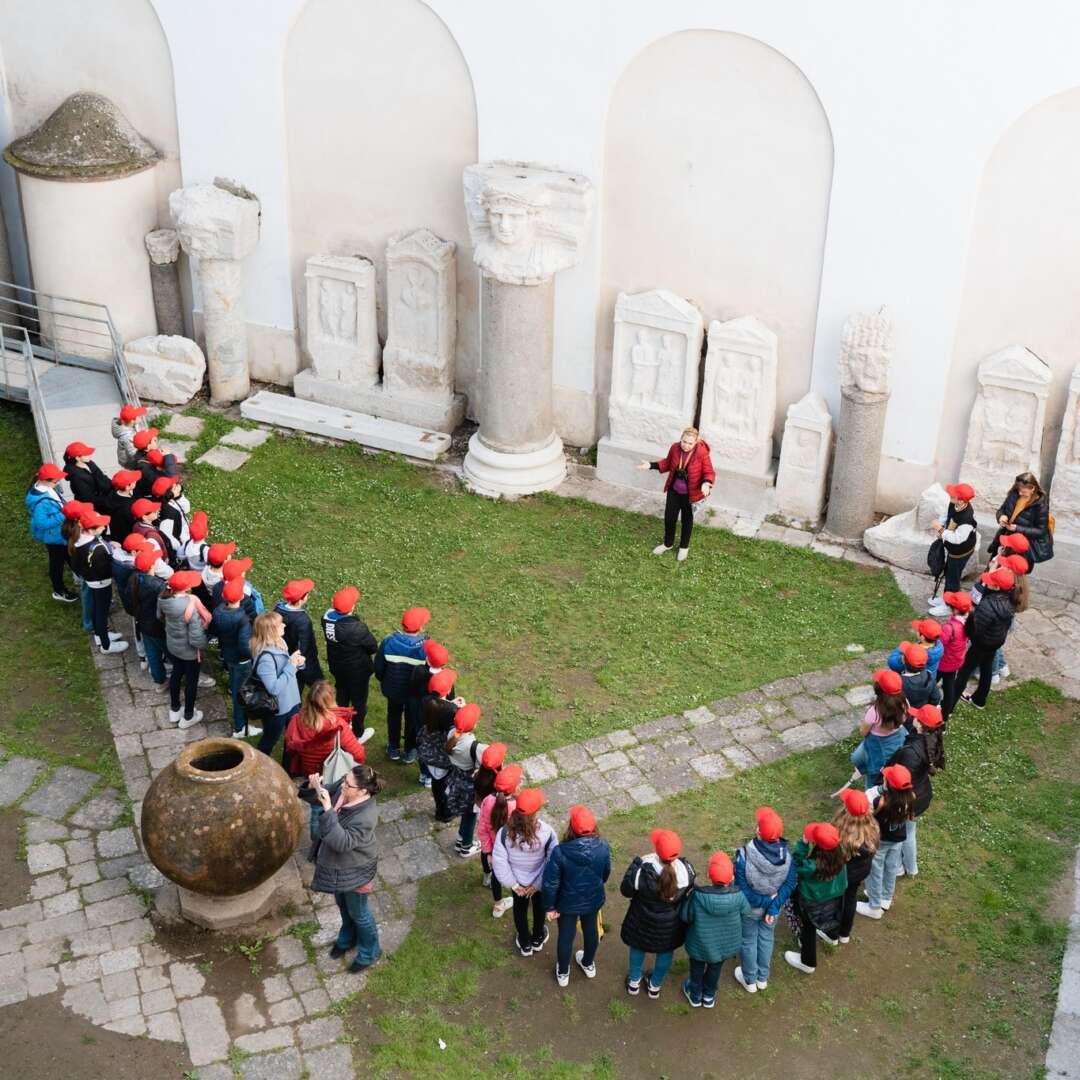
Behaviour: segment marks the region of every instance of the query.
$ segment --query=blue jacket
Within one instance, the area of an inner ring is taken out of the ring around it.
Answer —
[[[753,891],[747,881],[744,851],[740,846],[736,854],[735,867],[735,881],[753,909],[763,909],[766,914],[776,916],[795,890],[797,883],[797,876],[793,857],[790,862],[788,876],[777,891],[775,898]],[[772,863],[777,866],[781,865],[785,854],[790,854],[786,840],[782,838],[778,841],[768,842],[756,837],[749,842]]]
[[[251,659],[250,650],[251,622],[243,607],[231,608],[222,604],[214,609],[208,633],[218,639],[222,658],[227,667],[231,668]]]
[[[930,645],[923,646],[927,649],[928,657],[926,670],[936,681],[938,667],[944,651],[944,644],[939,640]],[[904,659],[898,646],[890,655],[887,661],[888,668],[901,675],[905,669]]]
[[[31,535],[34,539],[46,544],[61,545],[67,544],[60,531],[64,521],[61,502],[48,493],[37,488],[35,483],[30,486],[25,497],[25,502],[30,518]]]
[[[302,703],[297,677],[297,669],[289,661],[289,654],[283,649],[272,647],[261,651],[255,661],[253,672],[260,678],[267,690],[277,698],[279,716],[287,714]]]
[[[604,886],[612,870],[608,842],[591,834],[562,842],[555,847],[545,867],[542,884],[542,901],[544,909],[570,915],[588,914],[597,911],[603,906],[606,896]]]
[[[426,634],[409,634],[402,630],[398,630],[385,637],[379,645],[374,660],[374,671],[385,697],[390,700],[405,701],[410,695],[414,668],[427,663],[424,645]]]

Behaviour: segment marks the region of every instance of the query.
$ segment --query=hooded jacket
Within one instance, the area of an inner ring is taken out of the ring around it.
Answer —
[[[1046,536],[1049,526],[1049,500],[1044,496],[1027,504],[1012,523],[1016,526],[1015,531],[1023,534],[1031,541],[1040,541]],[[1019,497],[1016,492],[1010,491],[996,513],[995,519],[999,521],[1002,516],[1010,519]],[[991,555],[996,554],[1000,546],[1000,539],[1003,530],[999,528],[990,546],[989,551]]]
[[[735,882],[741,889],[751,908],[748,914],[758,919],[766,914],[776,917],[793,892],[797,883],[795,867],[787,841],[782,837],[776,841],[766,841],[757,836],[736,851],[735,868]],[[770,882],[780,882],[774,888],[766,889]]]
[[[510,889],[533,886],[540,887],[546,864],[557,844],[554,832],[550,825],[538,819],[535,841],[530,845],[519,844],[510,840],[505,825],[498,831],[492,851],[492,868],[496,878],[503,886]]]
[[[715,483],[715,471],[712,465],[710,447],[703,439],[699,439],[690,453],[686,464],[688,493],[691,503],[696,503],[705,497],[701,489],[704,482]],[[679,441],[672,444],[665,459],[651,463],[651,467],[658,470],[662,474],[667,474],[663,490],[667,492],[672,486],[683,452]]]
[[[582,915],[598,911],[604,904],[606,897],[604,883],[608,880],[611,870],[610,850],[607,841],[595,835],[585,835],[559,843],[551,854],[543,874],[542,902],[545,910],[570,915]]]
[[[186,593],[174,595],[166,592],[159,597],[157,604],[157,613],[160,620],[164,623],[166,647],[170,655],[181,660],[195,660],[208,643],[208,637],[198,613],[193,611],[190,619],[184,619],[189,605],[194,598]]]
[[[987,589],[980,600],[966,620],[965,630],[969,639],[976,640],[986,648],[1001,647],[1004,643],[1011,628],[1015,613],[1013,602],[1010,594],[999,590]]]
[[[718,963],[741,952],[742,934],[742,915],[750,913],[750,904],[736,884],[724,885],[697,885],[681,904],[680,918],[687,926],[685,948],[690,959],[713,964]]]
[[[251,660],[250,646],[251,628],[251,621],[248,614],[242,606],[233,608],[223,603],[213,610],[209,631],[209,636],[217,638],[223,662],[230,668]]]
[[[901,677],[904,696],[910,708],[920,708],[926,704],[940,705],[942,698],[941,691],[934,678],[926,668],[912,673],[903,673]]]
[[[322,626],[325,638],[328,667],[332,674],[364,678],[370,676],[374,669],[373,657],[378,648],[378,643],[368,626],[354,614],[342,614],[331,607],[322,617]]]
[[[424,646],[426,634],[409,634],[403,630],[396,630],[382,640],[377,649],[374,661],[374,671],[385,697],[394,701],[404,701],[411,695],[413,670],[417,665],[426,665]]]
[[[846,891],[848,883],[846,864],[832,879],[824,880],[817,877],[817,865],[811,851],[811,846],[804,840],[799,840],[794,850],[794,857],[798,879],[798,889],[800,897],[809,905],[816,905],[839,897]]]
[[[98,513],[108,513],[107,498],[112,489],[111,482],[93,460],[88,461],[85,468],[78,466],[72,458],[65,458],[64,469],[73,498],[78,501],[92,504]]]
[[[333,722],[316,731],[302,724],[299,713],[293,716],[287,725],[284,738],[287,752],[294,755],[292,774],[306,777],[315,772],[321,772],[326,758],[334,750],[336,738],[340,732],[340,744],[343,750],[352,755],[358,765],[365,762],[365,750],[352,731],[351,722],[352,709],[335,709]]]
[[[289,661],[289,653],[280,648],[272,646],[261,650],[254,659],[253,674],[258,676],[269,693],[276,697],[278,704],[278,715],[285,715],[300,705],[301,697],[295,666]]]
[[[132,425],[123,424],[117,417],[112,419],[111,428],[111,433],[117,444],[117,460],[121,469],[130,469],[135,466],[137,451],[132,440],[138,429]]]
[[[284,636],[287,648],[290,653],[299,649],[305,659],[305,664],[298,672],[298,680],[301,686],[308,686],[324,678],[319,657],[311,618],[303,608],[290,607],[285,601],[279,601],[273,610],[281,616],[284,622]]]
[[[944,646],[939,639],[931,644],[923,643],[927,651],[928,658],[925,668],[932,678],[936,679],[939,665],[944,654]],[[905,662],[902,651],[898,645],[889,656],[887,660],[887,666],[896,673],[903,674],[905,667]]]
[[[315,869],[311,887],[313,891],[332,893],[354,891],[374,879],[377,869],[377,852],[376,829],[378,814],[376,797],[369,798],[351,807],[343,806],[340,811],[325,811],[319,816],[317,826],[317,843],[314,851]]]
[[[933,796],[932,785],[930,778],[930,750],[924,735],[910,728],[906,728],[906,740],[895,752],[888,761],[889,765],[899,764],[905,766],[911,774],[913,789],[916,795],[914,810],[916,817],[922,814],[929,806]]]
[[[48,545],[62,545],[66,543],[60,530],[65,520],[62,512],[63,500],[55,489],[50,490],[39,488],[35,482],[28,490],[25,497],[25,503],[30,519],[30,529],[33,539]]]
[[[662,900],[659,890],[660,880],[663,864],[657,855],[651,853],[634,859],[626,870],[620,885],[620,892],[631,900],[621,927],[621,939],[628,947],[655,953],[669,952],[682,945],[685,938],[685,926],[680,917],[681,904],[686,895],[694,887],[695,872],[688,860],[676,858],[673,862],[677,878],[677,891],[671,900]]]
[[[966,616],[959,616],[954,613],[942,624],[941,642],[943,646],[943,654],[938,666],[938,674],[944,674],[955,673],[962,667],[967,647],[967,639],[965,631]]]

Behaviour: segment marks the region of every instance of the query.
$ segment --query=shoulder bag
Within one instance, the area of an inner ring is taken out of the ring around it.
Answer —
[[[335,743],[334,748],[323,762],[322,771],[322,782],[324,787],[329,788],[339,783],[348,772],[352,771],[356,764],[354,756],[341,748],[341,734],[340,729],[335,732]]]
[[[238,690],[238,696],[248,720],[257,719],[267,719],[278,715],[278,702],[276,696],[268,691],[265,685],[256,672],[257,657],[251,671]],[[272,658],[278,675],[276,659]]]

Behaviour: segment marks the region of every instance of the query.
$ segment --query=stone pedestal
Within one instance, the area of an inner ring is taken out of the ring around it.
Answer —
[[[192,892],[182,887],[178,889],[181,916],[190,922],[210,930],[222,930],[250,925],[287,903],[299,904],[305,900],[304,887],[295,860],[290,858],[271,878],[246,893],[229,897],[213,897]]]
[[[150,261],[150,274],[154,306],[159,336],[184,336],[183,306],[178,267],[178,257],[180,249],[179,237],[175,229],[156,229],[146,234],[145,243]]]

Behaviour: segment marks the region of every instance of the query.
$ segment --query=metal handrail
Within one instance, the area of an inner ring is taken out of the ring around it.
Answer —
[[[9,351],[21,351],[26,373],[27,393],[42,459],[45,463],[53,460],[54,452],[42,393],[39,381],[35,357],[26,328],[0,323],[0,345],[4,358],[5,383],[9,382],[7,376]]]

